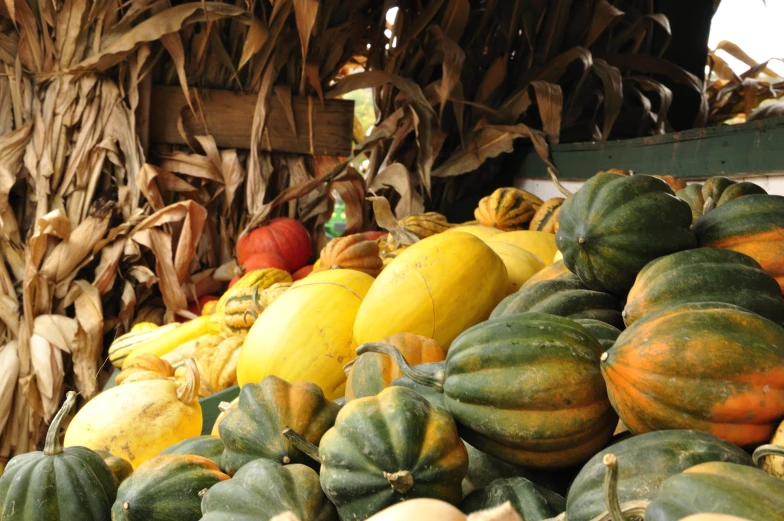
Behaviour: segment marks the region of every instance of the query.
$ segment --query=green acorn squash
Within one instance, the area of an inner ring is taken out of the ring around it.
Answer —
[[[642,269],[628,295],[623,315],[626,326],[630,325],[644,315],[669,306],[701,302],[720,302],[739,306],[780,324],[784,322],[784,299],[778,284],[752,257],[730,250],[706,248],[699,248],[680,252],[654,260]]]
[[[297,464],[283,466],[273,461],[262,458],[252,461],[241,468],[232,479],[216,484],[207,491],[201,505],[203,516],[200,521],[267,521],[284,512],[292,512],[302,521],[337,521],[337,514],[333,505],[327,499],[321,490],[318,474],[308,466]]]
[[[106,451],[100,450],[96,450],[95,453],[102,457],[116,479],[118,485],[133,473],[133,468],[130,462],[123,458],[115,456]]]
[[[716,513],[734,515],[753,521],[771,521],[781,519],[784,512],[784,481],[775,478],[756,468],[727,462],[709,462],[694,466],[666,480],[659,489],[658,493],[645,511],[645,521],[677,521],[689,515],[699,513]]]
[[[491,313],[490,318],[496,318],[526,312],[546,313],[573,319],[583,319],[587,318],[599,320],[619,328],[623,328],[623,319],[621,313],[622,306],[616,297],[608,293],[590,290],[575,277],[571,279],[547,280],[523,288],[505,298]]]
[[[771,195],[749,195],[731,201],[717,208],[695,222],[693,228],[701,247],[730,249],[748,255],[758,262],[765,271],[777,280],[784,292],[784,197]]]
[[[752,459],[745,451],[712,435],[696,431],[682,430],[664,430],[634,436],[614,444],[598,453],[586,463],[572,483],[567,498],[566,510],[569,521],[589,521],[606,510],[603,482],[605,474],[604,455],[611,453],[616,456],[618,468],[618,496],[621,503],[635,500],[652,499],[663,481],[694,465],[710,461],[725,461],[752,466]]]
[[[767,192],[760,186],[750,182],[737,182],[725,177],[711,177],[703,184],[693,184],[676,192],[677,196],[688,203],[692,211],[694,221],[717,207],[740,197],[757,194],[766,194]]]
[[[259,384],[247,384],[241,388],[238,406],[223,419],[219,426],[219,435],[225,446],[220,465],[231,476],[249,461],[264,457],[282,464],[297,463],[313,464],[311,460],[304,455],[281,434],[284,428],[291,427],[312,443],[318,444],[323,434],[333,425],[340,407],[324,397],[322,390],[313,383],[289,383],[274,376],[268,376]]]
[[[201,499],[205,491],[220,481],[228,480],[229,476],[221,472],[217,465],[209,459],[198,456],[182,455],[161,455],[152,458],[139,465],[133,474],[120,485],[117,496],[111,511],[112,521],[198,521],[201,517]]]
[[[399,386],[408,388],[413,390],[429,401],[431,404],[445,408],[443,393],[439,392],[428,386],[417,383],[404,375],[391,382],[389,386]],[[434,362],[432,363],[420,364],[416,366],[418,370],[434,375],[443,372],[444,362]]]
[[[635,434],[656,430],[673,429],[693,429],[707,432],[741,446],[768,442],[784,412],[784,328],[760,316],[733,305],[717,303],[697,303],[670,307],[645,315],[622,333],[612,348],[602,355],[601,367],[610,399],[624,424]]]
[[[563,260],[559,259],[534,275],[524,283],[521,289],[525,288],[546,280],[565,279],[579,280],[579,278],[570,271],[566,266]]]
[[[203,457],[208,459],[220,466],[222,454],[224,450],[224,445],[222,441],[219,437],[210,435],[203,435],[186,439],[171,446],[161,452],[161,454],[184,455],[194,455]]]
[[[445,409],[433,406],[414,391],[401,387],[388,387],[376,396],[351,400],[339,413],[334,427],[322,437],[318,452],[321,462],[320,476],[322,488],[328,497],[336,506],[341,519],[361,521],[395,503],[413,498],[424,497],[442,500],[457,505],[461,498],[461,482],[466,474],[468,459],[465,447],[459,437],[454,420]]]
[[[101,456],[84,447],[71,447],[64,449],[59,439],[61,424],[75,404],[77,393],[69,392],[65,402],[52,421],[47,433],[44,450],[17,455],[9,461],[0,479],[0,519],[7,521],[108,521],[112,518],[110,512],[117,490],[117,480]]]
[[[602,346],[605,351],[613,346],[618,337],[621,333],[621,330],[612,325],[602,321],[593,319],[576,319],[575,321],[592,333]]]
[[[434,375],[422,372],[410,366],[392,346],[373,343],[360,346],[358,352],[374,351],[391,354],[407,376],[417,382],[443,391],[445,405],[461,427],[461,436],[477,448],[509,463],[539,468],[564,468],[586,461],[610,439],[617,423],[617,418],[608,400],[598,361],[602,348],[590,332],[572,320],[542,313],[524,313],[489,320],[472,327],[456,338],[448,352],[444,372]]]
[[[565,510],[565,500],[562,496],[543,487],[538,486],[522,477],[495,480],[490,485],[474,491],[464,498],[460,507],[463,512],[467,514],[500,506],[508,501],[517,513],[526,521],[540,521],[554,517],[558,515]]]
[[[614,174],[603,174],[590,178],[577,193],[567,199],[559,216],[559,228],[556,238],[557,247],[563,254],[565,264],[590,289],[623,295],[631,288],[638,272],[653,259],[682,250],[696,247],[696,238],[689,228],[693,219],[688,204],[677,198],[665,182],[652,176],[643,175],[625,176]]]

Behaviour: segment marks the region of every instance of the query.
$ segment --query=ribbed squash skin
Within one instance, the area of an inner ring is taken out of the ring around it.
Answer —
[[[491,195],[481,199],[474,213],[475,218],[481,225],[506,230],[516,230],[527,229],[527,225],[533,217],[536,211],[543,203],[539,198],[525,191],[512,187],[498,188]]]
[[[634,436],[609,446],[594,456],[583,467],[573,482],[568,493],[566,510],[569,521],[588,521],[607,510],[603,485],[606,469],[602,458],[609,453],[615,455],[618,463],[618,495],[621,503],[629,501],[653,498],[664,481],[694,465],[711,461],[723,461],[746,465],[753,465],[750,456],[740,448],[706,433],[688,430],[664,430]]]
[[[405,387],[415,391],[433,405],[445,407],[444,398],[443,393],[437,391],[431,387],[417,383],[405,376],[401,376],[391,382],[389,386],[396,386]],[[435,375],[436,373],[443,372],[445,364],[442,360],[442,362],[434,362],[421,364],[417,366],[418,370],[423,371],[431,375]]]
[[[224,450],[224,445],[219,437],[210,435],[203,435],[186,439],[171,446],[161,452],[162,455],[193,455],[202,457],[213,461],[216,465],[220,465],[221,457]]]
[[[63,420],[75,403],[75,394],[71,392],[64,405],[52,421],[44,450],[20,454],[10,459],[0,477],[0,518],[4,521],[109,521],[111,505],[115,498],[118,481],[100,455],[84,447],[74,447],[63,450],[59,442],[59,431]]]
[[[253,294],[253,289],[257,289],[259,293],[277,283],[288,282],[292,282],[291,275],[286,271],[274,268],[268,268],[260,270],[255,270],[248,272],[244,275],[222,295],[218,302],[216,309],[216,313],[225,313],[229,301],[237,297],[247,298],[250,289],[250,294]],[[235,314],[238,311],[234,310]]]
[[[765,442],[770,439],[778,420],[784,416],[784,329],[769,320],[735,306],[717,303],[698,303],[667,308],[644,316],[623,332],[613,347],[603,355],[601,367],[612,403],[625,425],[635,434],[661,429],[693,429],[707,432],[741,446]]]
[[[753,258],[738,252],[722,249],[699,248],[676,253],[653,261],[641,271],[628,295],[623,314],[625,323],[629,325],[644,315],[672,305],[701,302],[719,302],[737,305],[780,324],[784,322],[784,302],[779,285]]]
[[[292,384],[271,375],[257,385],[253,384],[245,385],[240,392],[238,407],[229,413],[220,423],[219,432],[224,445],[221,466],[231,476],[248,462],[260,458],[270,459],[281,464],[312,462],[291,444],[281,433],[288,426],[317,446],[323,434],[333,425],[340,408],[337,404],[325,398],[319,386],[309,383],[298,383]]]
[[[446,410],[432,406],[414,391],[401,387],[389,387],[376,396],[357,399],[347,403],[339,413],[334,427],[325,434],[319,446],[319,454],[322,461],[320,476],[322,488],[328,497],[336,506],[341,519],[363,520],[393,504],[411,498],[426,497],[443,500],[457,506],[461,498],[461,482],[466,473],[468,462],[466,450],[458,435],[455,422]],[[409,486],[392,488],[389,475],[408,471],[413,479]]]
[[[523,477],[500,479],[493,482],[488,486],[470,493],[461,503],[461,510],[467,514],[499,506],[509,501],[516,512],[526,521],[540,521],[554,517],[558,515],[565,510],[565,499],[558,494],[543,487],[538,486]]]
[[[199,521],[201,517],[201,492],[222,481],[228,480],[229,476],[221,472],[215,463],[208,459],[197,456],[179,455],[162,455],[149,460],[137,468],[133,475],[124,481],[118,490],[117,498],[112,508],[112,521]]]
[[[361,233],[332,239],[321,252],[319,269],[340,268],[360,271],[374,277],[378,275],[383,267],[378,244]]]
[[[676,192],[687,187],[687,183],[683,180],[679,178],[675,177],[671,175],[654,175],[653,177],[659,178],[669,185],[672,190]]]
[[[318,474],[311,468],[298,464],[283,466],[270,460],[258,459],[247,464],[230,480],[216,484],[208,490],[203,499],[201,507],[203,514],[201,521],[267,521],[284,512],[293,512],[300,521],[337,521],[337,515],[334,507],[327,499],[321,491]]]
[[[446,350],[456,336],[469,327],[487,318],[492,310],[504,296],[508,279],[503,261],[482,240],[465,233],[447,232],[424,239],[409,247],[387,266],[375,281],[359,309],[354,326],[354,337],[358,344],[376,341],[400,332],[406,332],[430,337]],[[466,306],[463,298],[470,294],[471,304]]]
[[[689,228],[692,220],[690,207],[675,196],[667,184],[651,176],[642,175],[626,176],[606,174],[594,176],[585,183],[581,189],[564,203],[559,219],[560,226],[556,238],[558,249],[562,252],[566,266],[573,272],[591,289],[622,295],[631,288],[638,272],[653,259],[682,250],[696,247],[696,238]]]
[[[621,306],[617,298],[607,293],[590,290],[578,280],[568,279],[543,281],[526,287],[504,299],[491,313],[491,318],[496,318],[524,312],[538,312],[561,316],[573,319],[583,319],[587,318],[599,320],[620,328],[624,326],[621,311]]]
[[[368,396],[375,396],[390,384],[394,380],[403,376],[403,374],[391,358],[387,355],[379,353],[366,353],[357,358],[349,373],[346,388],[346,401]],[[396,347],[410,364],[417,365],[424,363],[439,362],[445,359],[446,353],[435,341],[427,337],[405,333],[400,333],[381,340],[381,342],[390,344]]]
[[[757,194],[766,194],[767,192],[760,186],[750,182],[737,182],[725,177],[711,177],[703,184],[695,184],[676,190],[676,195],[688,203],[692,211],[694,222],[698,219],[715,208],[740,197]]]
[[[549,199],[542,204],[536,212],[529,225],[529,230],[541,231],[555,234],[558,229],[558,219],[562,205],[565,200],[564,198],[557,197]]]
[[[729,202],[717,208],[698,220],[692,227],[701,247],[724,248],[744,253],[757,261],[765,271],[775,278],[784,292],[784,197],[771,195],[749,195]]]
[[[550,487],[554,484],[551,472],[523,467],[509,464],[479,450],[464,441],[469,457],[469,464],[467,473],[462,483],[463,497],[478,489],[485,488],[493,482],[500,479],[522,477],[532,481],[544,487]]]
[[[136,326],[129,332],[115,339],[109,348],[108,355],[110,361],[116,368],[122,368],[126,358],[137,347],[147,341],[161,336],[167,332],[181,327],[179,323],[173,323],[165,326],[150,328],[152,327],[146,326],[136,329]]]
[[[133,468],[129,461],[123,458],[114,456],[107,452],[98,450],[100,451],[95,451],[105,462],[114,476],[118,485],[133,473]]]
[[[503,261],[507,270],[508,281],[507,285],[506,294],[509,295],[519,290],[523,284],[533,276],[544,268],[545,264],[534,254],[513,244],[495,240],[491,238],[485,242]]]
[[[645,511],[645,521],[677,521],[691,514],[702,513],[720,513],[738,516],[753,521],[769,521],[781,519],[784,512],[784,480],[777,479],[756,468],[725,462],[709,462],[694,466],[677,475],[670,478],[662,484],[658,494]]]
[[[344,395],[346,376],[342,366],[356,357],[357,344],[351,333],[356,315],[374,279],[367,274],[353,270],[337,269],[314,273],[296,283],[269,306],[251,328],[242,349],[237,369],[238,383],[242,385],[261,382],[267,376],[274,375],[291,382],[312,382],[320,386],[328,398],[333,399]]]
[[[448,222],[445,216],[436,212],[427,212],[423,214],[415,214],[407,216],[400,220],[399,223],[405,230],[411,232],[421,239],[446,231],[454,226]]]
[[[599,369],[600,344],[588,331],[572,320],[542,313],[526,313],[488,320],[468,330],[456,339],[448,353],[445,368],[444,396],[445,404],[460,425],[462,437],[477,448],[506,462],[537,468],[563,468],[585,461],[609,440],[618,420],[610,404]]]
[[[575,321],[588,330],[600,343],[605,351],[612,347],[622,331],[614,326],[602,321],[594,319],[576,319]]]
[[[232,294],[226,301],[222,309],[222,324],[223,330],[236,334],[248,331],[255,322],[259,315],[263,312],[264,308],[261,301],[261,289],[257,286],[238,288],[233,287],[228,291]]]
[[[529,287],[539,282],[546,280],[566,279],[579,280],[565,265],[562,259],[554,262],[531,277],[522,287]]]

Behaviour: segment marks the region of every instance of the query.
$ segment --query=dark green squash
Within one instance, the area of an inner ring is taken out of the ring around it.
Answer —
[[[749,195],[762,194],[768,193],[762,187],[750,182],[738,182],[725,177],[711,177],[703,184],[693,184],[676,192],[677,196],[689,204],[692,211],[694,221],[716,208],[732,200]]]
[[[618,419],[609,403],[604,383],[599,373],[599,358],[603,348],[590,332],[571,319],[540,313],[522,313],[485,321],[467,330],[454,340],[448,352],[444,372],[434,375],[412,368],[392,346],[375,343],[361,345],[357,353],[372,351],[391,354],[410,379],[443,391],[445,406],[453,415],[461,428],[461,436],[477,448],[506,462],[538,468],[563,468],[584,462],[610,439]]]
[[[63,448],[59,438],[61,424],[76,402],[76,393],[69,392],[63,405],[51,422],[46,438],[44,450],[21,454],[11,459],[0,477],[0,520],[9,521],[109,521],[111,517],[111,505],[115,498],[118,484],[116,479],[102,457],[86,447]]]
[[[423,497],[438,499],[457,505],[461,498],[461,483],[467,471],[468,457],[452,416],[443,408],[431,406],[429,402],[410,389],[393,385],[375,396],[356,399],[347,403],[339,413],[334,427],[323,436],[317,452],[322,464],[320,473],[321,485],[328,498],[337,506],[341,520],[363,520],[393,504],[407,499]]]
[[[621,330],[614,326],[602,321],[593,319],[578,319],[574,320],[592,333],[602,346],[605,351],[613,346],[618,337],[621,333]]]
[[[276,461],[282,464],[295,463],[313,464],[311,460],[304,455],[285,438],[281,434],[284,428],[289,427],[301,434],[311,443],[318,444],[321,437],[333,424],[340,407],[326,398],[318,386],[311,383],[289,383],[274,376],[268,376],[258,384],[248,384],[242,387],[237,408],[231,411],[219,424],[219,435],[225,446],[220,465],[231,476],[246,463],[262,457]]]
[[[194,455],[203,457],[208,459],[220,466],[222,454],[224,450],[224,445],[222,441],[219,437],[210,435],[202,435],[183,440],[169,447],[161,452],[161,454],[182,455]]]
[[[415,391],[434,405],[445,407],[443,394],[435,390],[431,387],[417,383],[405,376],[393,380],[390,386],[397,386],[406,387]],[[434,375],[443,371],[445,362],[433,362],[416,365],[417,369]]]
[[[667,430],[653,432],[631,437],[614,444],[598,453],[585,464],[573,482],[568,492],[566,510],[569,521],[589,521],[606,510],[603,482],[605,474],[604,456],[611,453],[616,456],[618,464],[618,495],[621,503],[635,500],[652,499],[662,483],[668,478],[694,465],[710,461],[725,461],[752,466],[752,458],[738,447],[706,433],[683,430]]]
[[[720,302],[739,306],[780,324],[784,322],[784,299],[777,281],[763,270],[759,263],[747,255],[727,249],[700,248],[680,252],[657,259],[645,266],[638,275],[635,283],[628,295],[623,314],[626,325],[630,325],[645,314],[655,312],[665,307],[689,303],[708,302]]]
[[[200,521],[267,521],[284,512],[292,512],[302,521],[337,521],[337,514],[335,508],[322,492],[318,474],[308,466],[297,464],[283,466],[273,461],[261,458],[253,461],[243,466],[232,479],[216,484],[208,490],[203,499],[201,505],[203,516]]]
[[[467,514],[499,506],[509,501],[516,512],[526,521],[540,521],[557,516],[565,510],[565,500],[562,496],[543,487],[538,486],[523,477],[516,477],[496,480],[486,487],[474,491],[464,498],[460,507],[463,512]]]
[[[689,515],[699,513],[715,513],[732,515],[753,521],[769,521],[780,520],[784,514],[784,480],[777,479],[756,468],[727,462],[709,462],[694,466],[666,480],[660,487],[656,496],[645,511],[645,521],[677,521]]]
[[[775,278],[784,293],[784,197],[772,195],[749,195],[731,201],[715,209],[694,223],[693,230],[702,248],[723,248],[746,254],[756,260],[767,273]]]
[[[563,255],[565,264],[590,289],[623,295],[631,288],[638,272],[653,259],[682,250],[697,247],[696,238],[689,228],[693,219],[688,204],[677,198],[665,182],[652,176],[642,175],[625,176],[614,174],[603,174],[590,178],[577,193],[567,199],[560,214],[556,243]]]
[[[133,473],[133,468],[130,462],[123,458],[115,456],[106,451],[99,450],[94,451],[100,456],[101,456],[111,471],[117,481],[118,486],[128,477]]]
[[[119,486],[117,497],[111,511],[112,521],[199,521],[201,517],[201,500],[205,491],[217,483],[229,479],[229,476],[221,472],[217,465],[209,459],[198,456],[184,455],[159,455],[148,460],[137,467],[134,473]]]
[[[695,183],[687,186],[687,187],[677,191],[676,196],[688,204],[692,214],[692,222],[696,222],[703,214],[705,204],[705,200],[702,193],[702,184]]]
[[[546,313],[573,319],[593,319],[602,321],[619,328],[623,328],[623,319],[621,314],[622,306],[616,297],[607,293],[589,289],[575,277],[571,279],[563,279],[545,280],[533,285],[524,287],[508,296],[501,301],[491,314],[489,318],[496,318],[526,312]]]

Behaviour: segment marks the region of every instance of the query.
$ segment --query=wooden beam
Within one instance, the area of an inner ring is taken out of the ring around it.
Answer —
[[[325,100],[323,106],[318,98],[293,97],[291,102],[296,129],[296,135],[292,130],[289,120],[278,96],[273,95],[265,133],[260,144],[261,150],[308,154],[348,156],[351,152],[354,111],[354,102],[349,100]],[[212,89],[197,89],[202,102],[206,126],[192,117],[183,118],[184,127],[195,135],[211,134],[219,147],[249,149],[251,132],[257,97],[257,93],[236,93],[232,91]],[[175,144],[186,144],[177,127],[177,121],[181,114],[190,115],[184,94],[179,86],[153,86],[151,96],[150,123],[150,141],[154,143]]]
[[[616,168],[635,171],[640,174],[667,174],[683,178],[702,179],[712,176],[727,176],[750,177],[781,174],[784,170],[784,118],[776,118],[735,125],[728,125],[671,133],[657,136],[599,143],[571,143],[551,146],[551,156],[563,179],[583,180],[592,176],[598,171]],[[545,164],[527,144],[510,156],[508,166],[513,169],[518,177],[549,179]]]

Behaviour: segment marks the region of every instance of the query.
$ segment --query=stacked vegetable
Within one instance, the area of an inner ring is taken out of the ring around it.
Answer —
[[[260,228],[237,246],[241,264],[255,258],[246,273],[202,316],[179,326],[139,326],[112,346],[112,362],[122,367],[118,384],[85,405],[67,427],[64,451],[57,441],[60,424],[74,401],[71,396],[51,427],[44,453],[17,456],[0,479],[0,519],[36,520],[33,503],[51,519],[97,519],[161,521],[339,520],[468,519],[715,521],[720,513],[752,521],[781,518],[784,506],[784,386],[784,197],[765,194],[760,188],[719,178],[683,188],[675,179],[603,171],[565,200],[542,201],[524,191],[505,187],[480,202],[474,223],[453,226],[437,213],[409,216],[376,237],[363,234],[334,239],[303,278],[290,276],[309,261],[303,246]],[[238,382],[242,387],[238,400],[224,405],[210,436],[203,436],[200,396]],[[275,248],[278,266],[264,266],[260,257]],[[90,477],[57,468],[77,463]]]

